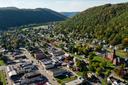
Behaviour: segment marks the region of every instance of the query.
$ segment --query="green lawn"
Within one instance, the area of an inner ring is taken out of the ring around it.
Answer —
[[[113,63],[109,61],[104,58],[99,56],[95,56],[93,59],[93,61],[99,62],[103,63],[106,62],[106,66],[112,68],[114,68],[115,67]]]
[[[121,50],[119,50],[115,53],[119,56],[122,57],[126,57],[128,55],[125,51]]]
[[[116,50],[116,55],[122,57],[127,57],[128,56],[127,52],[126,52],[123,50]],[[112,49],[106,49],[110,52],[113,52]]]
[[[58,82],[62,85],[66,83],[74,80],[78,78],[76,76],[72,76],[70,77],[60,77],[56,78]]]
[[[6,85],[6,75],[4,71],[0,71],[0,81],[4,84],[2,85]]]

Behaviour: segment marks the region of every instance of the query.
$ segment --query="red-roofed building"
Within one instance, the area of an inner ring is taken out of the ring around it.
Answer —
[[[110,61],[115,65],[118,65],[122,63],[123,61],[124,60],[116,56],[116,52],[115,49],[113,53],[108,53],[110,54],[105,55],[105,58]]]

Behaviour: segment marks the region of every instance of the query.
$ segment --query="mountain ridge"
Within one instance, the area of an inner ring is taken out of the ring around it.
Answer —
[[[62,21],[66,19],[67,19],[67,17],[61,14],[50,9],[44,8],[28,9],[21,9],[14,7],[6,7],[4,8],[0,8],[0,24],[1,30],[6,29],[10,27],[14,27],[23,25],[34,24],[45,23],[57,21]]]

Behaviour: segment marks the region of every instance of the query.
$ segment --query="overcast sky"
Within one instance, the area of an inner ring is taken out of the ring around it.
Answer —
[[[10,7],[26,8],[49,8],[59,12],[63,12],[76,11],[82,11],[86,9],[91,7],[100,5],[110,3],[117,3],[128,2],[128,0],[0,0],[0,7],[8,7],[12,6]]]

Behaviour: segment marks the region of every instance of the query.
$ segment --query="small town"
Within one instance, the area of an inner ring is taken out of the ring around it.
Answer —
[[[0,0],[0,85],[128,85],[128,0]]]
[[[88,47],[84,49],[86,53],[83,53],[66,45],[67,44],[72,44],[70,43],[66,43],[59,40],[59,38],[65,35],[60,35],[49,37],[54,34],[52,30],[49,30],[54,26],[52,25],[48,25],[43,26],[39,26],[33,27],[30,29],[26,28],[19,30],[15,30],[6,32],[1,35],[1,42],[5,42],[1,44],[1,49],[0,53],[1,57],[0,70],[0,76],[3,76],[4,82],[7,85],[60,85],[82,85],[106,85],[102,83],[107,83],[107,85],[125,85],[128,83],[127,79],[128,71],[128,60],[127,56],[128,48],[126,48],[120,52],[118,46],[114,46],[106,44],[105,41],[99,41],[95,39],[89,44],[87,41]],[[79,47],[78,49],[79,49],[86,45],[82,43],[82,39],[81,42],[77,42]],[[12,39],[11,42],[6,42],[10,39]],[[84,39],[87,40],[89,39]],[[14,48],[11,47],[13,46]]]

